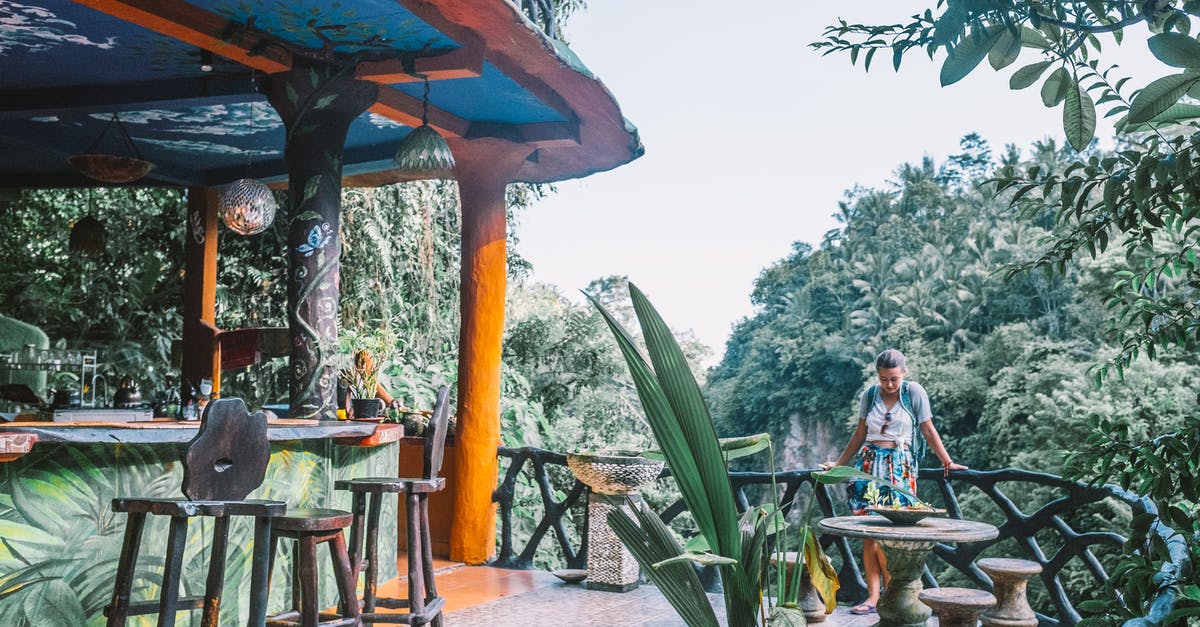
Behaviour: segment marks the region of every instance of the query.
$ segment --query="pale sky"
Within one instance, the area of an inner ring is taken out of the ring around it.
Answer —
[[[998,154],[1008,142],[1023,147],[1048,135],[1062,142],[1061,108],[1045,109],[1035,86],[1020,92],[1009,91],[1008,78],[1017,68],[1041,59],[1026,48],[1017,62],[999,73],[983,66],[955,85],[941,89],[937,78],[944,52],[931,61],[917,53],[906,56],[899,75],[892,70],[890,53],[879,52],[868,75],[844,55],[821,57],[806,44],[818,40],[824,27],[841,17],[852,23],[899,21],[933,3],[892,0],[715,2],[711,0],[591,0],[587,8],[573,17],[567,33],[572,48],[614,94],[626,117],[638,126],[647,154],[615,170],[557,184],[558,192],[525,212],[517,226],[519,252],[534,264],[534,280],[554,284],[572,298],[595,277],[625,274],[650,297],[672,328],[693,330],[720,358],[733,323],[754,313],[748,297],[761,270],[789,254],[794,240],[815,244],[836,224],[832,217],[846,190],[856,185],[883,187],[899,164],[931,155],[939,161],[958,151],[961,136],[978,131]],[[1129,32],[1123,51],[1122,67],[1142,68],[1130,85],[1141,86],[1172,71],[1148,57],[1144,34]],[[1101,119],[1098,134],[1106,138],[1112,127]]]

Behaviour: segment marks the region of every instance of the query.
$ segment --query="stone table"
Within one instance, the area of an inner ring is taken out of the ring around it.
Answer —
[[[892,576],[890,585],[881,597],[877,607],[881,627],[924,626],[932,613],[931,609],[920,601],[918,596],[922,589],[921,577],[926,557],[936,543],[976,542],[996,538],[999,532],[995,526],[986,523],[957,519],[930,517],[912,525],[893,524],[881,516],[849,516],[823,519],[819,524],[822,532],[845,537],[876,540],[880,543],[887,558],[888,569]]]

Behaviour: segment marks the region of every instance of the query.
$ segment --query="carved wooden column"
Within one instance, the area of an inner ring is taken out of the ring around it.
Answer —
[[[492,500],[498,473],[497,449],[500,443],[500,373],[506,287],[506,187],[530,150],[508,142],[477,140],[451,143],[457,163],[455,174],[458,181],[462,208],[461,325],[459,349],[456,460],[454,515],[450,539],[450,559],[479,565],[492,557],[495,550],[495,506]]]
[[[291,341],[290,368],[290,416],[298,418],[336,419],[334,393],[337,378],[331,361],[337,347],[337,319],[339,308],[340,198],[344,145],[350,123],[376,101],[377,85],[348,77],[353,74],[341,68],[297,57],[291,71],[270,76],[264,84],[270,102],[283,119],[287,133],[285,153],[289,177],[288,211],[288,306]]]

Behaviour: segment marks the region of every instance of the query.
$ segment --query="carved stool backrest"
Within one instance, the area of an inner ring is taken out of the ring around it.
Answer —
[[[197,434],[188,444],[182,456],[184,472],[182,490],[187,499],[201,501],[241,501],[263,482],[270,454],[266,415],[260,411],[250,415],[244,402],[236,397],[213,400],[206,408]]]
[[[448,386],[442,386],[438,391],[433,413],[430,422],[430,431],[425,439],[424,462],[424,479],[433,479],[437,477],[443,465],[445,442],[447,437],[449,416]]]

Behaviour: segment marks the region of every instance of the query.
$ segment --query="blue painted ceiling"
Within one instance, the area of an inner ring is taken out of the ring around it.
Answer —
[[[203,70],[200,48],[67,0],[0,0],[0,186],[79,185],[88,183],[66,163],[67,156],[85,151],[101,136],[115,112],[143,158],[158,165],[149,178],[160,184],[215,185],[246,176],[283,180],[283,122],[255,88],[251,70],[216,53],[210,71]],[[319,49],[324,45],[340,55],[411,52],[427,55],[453,50],[462,46],[392,0],[241,2],[198,0],[189,4],[239,25],[248,25],[294,48]],[[431,105],[469,121],[514,125],[564,121],[564,116],[486,61],[479,77],[437,80],[431,83]],[[352,124],[346,146],[346,175],[389,169],[394,148],[412,128],[373,113],[365,113]],[[92,152],[128,155],[117,128],[111,128]],[[419,81],[390,86],[418,99],[423,92]]]

